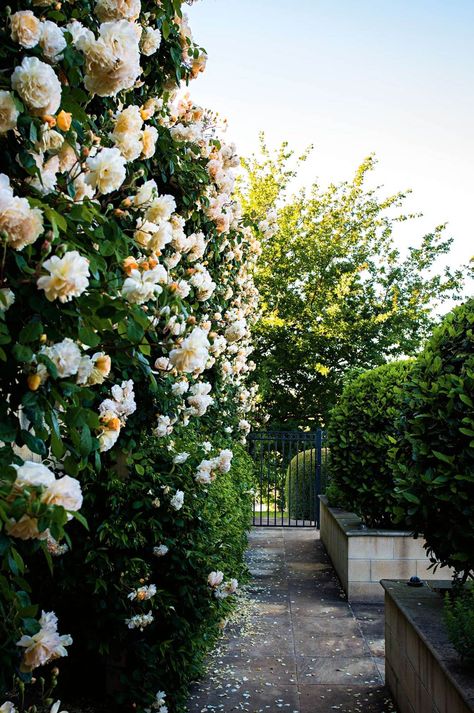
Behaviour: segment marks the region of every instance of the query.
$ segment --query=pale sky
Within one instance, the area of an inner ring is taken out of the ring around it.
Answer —
[[[258,132],[264,129],[270,145],[276,146],[285,139],[298,150],[312,143],[316,149],[304,169],[302,180],[310,184],[316,177],[324,184],[350,178],[361,160],[373,151],[380,161],[374,178],[390,192],[412,188],[406,209],[423,212],[425,217],[398,237],[401,247],[440,223],[449,222],[449,233],[456,239],[452,262],[467,261],[474,253],[473,209],[474,205],[474,135],[474,0],[233,0],[201,0],[188,9],[194,40],[207,49],[209,56],[207,70],[190,86],[194,101],[229,118],[228,140],[234,140],[241,154],[246,155],[256,148]]]

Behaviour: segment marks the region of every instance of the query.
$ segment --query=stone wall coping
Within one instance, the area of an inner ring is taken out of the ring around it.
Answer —
[[[353,513],[343,509],[329,506],[327,497],[323,495],[319,495],[319,499],[323,502],[333,517],[344,534],[348,537],[369,537],[378,536],[414,538],[413,532],[406,530],[367,528],[363,523],[360,517]]]
[[[381,584],[386,594],[415,630],[420,638],[435,658],[449,680],[470,710],[474,710],[474,672],[462,663],[456,651],[450,641],[442,619],[443,597],[433,590],[438,586],[442,589],[446,589],[446,580],[439,581],[433,580],[421,587],[408,587],[406,581],[394,580],[381,580]]]

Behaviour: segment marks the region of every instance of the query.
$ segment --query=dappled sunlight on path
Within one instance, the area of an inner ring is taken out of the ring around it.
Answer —
[[[248,553],[248,562],[253,578],[241,600],[241,605],[218,647],[211,657],[206,678],[194,687],[189,704],[189,713],[245,711],[251,713],[286,711],[290,713],[391,713],[394,709],[383,683],[383,607],[375,605],[348,605],[316,530],[270,529],[262,528],[252,530]]]

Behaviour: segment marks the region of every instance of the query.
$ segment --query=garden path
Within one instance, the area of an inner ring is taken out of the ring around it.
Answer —
[[[251,532],[247,559],[253,579],[246,589],[235,617],[228,625],[216,651],[211,655],[206,678],[193,688],[189,702],[189,713],[245,711],[249,713],[335,713],[392,713],[394,709],[383,683],[384,671],[383,607],[375,605],[350,605],[346,602],[338,580],[325,552],[317,530],[308,529],[258,528]]]

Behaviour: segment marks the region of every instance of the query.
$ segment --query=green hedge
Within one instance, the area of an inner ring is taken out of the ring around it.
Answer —
[[[309,449],[298,454],[293,457],[287,469],[285,484],[285,505],[288,510],[289,517],[293,519],[315,520],[315,478],[317,457],[317,453],[316,449]]]
[[[455,590],[445,595],[444,612],[444,619],[450,640],[462,659],[462,660],[474,667],[474,583],[471,582],[460,590]]]
[[[169,713],[185,711],[189,683],[202,673],[203,658],[219,634],[221,622],[230,611],[236,598],[217,599],[206,582],[210,571],[221,570],[227,579],[245,580],[247,571],[243,560],[252,510],[250,491],[253,481],[253,463],[242,445],[215,442],[213,450],[231,447],[234,455],[230,472],[220,474],[211,486],[195,488],[194,477],[197,463],[192,457],[178,468],[164,458],[162,441],[149,437],[140,450],[141,462],[147,463],[143,473],[131,466],[128,473],[109,478],[99,478],[87,484],[85,507],[89,513],[98,512],[97,522],[90,516],[91,533],[87,538],[77,539],[74,549],[58,561],[55,582],[48,581],[47,571],[42,572],[49,600],[77,643],[62,666],[61,685],[64,706],[79,693],[84,681],[88,681],[87,695],[97,702],[104,697],[104,681],[109,680],[117,711],[132,696],[139,703],[145,690],[166,690]],[[153,609],[154,621],[141,632],[135,629],[130,642],[130,632],[123,622],[132,614],[124,603],[124,595],[139,581],[156,584],[158,591],[154,598],[144,603],[144,610]],[[199,452],[202,437],[187,428],[185,439],[176,438],[175,450]],[[177,512],[170,507],[170,495],[180,488],[186,493],[183,508]],[[169,547],[168,554],[150,559],[150,551],[161,543]],[[79,634],[88,631],[87,643]],[[41,580],[37,570],[35,581]],[[78,567],[83,574],[77,578]],[[156,507],[156,496],[161,504]]]
[[[474,570],[474,299],[470,299],[467,303],[454,309],[436,330],[416,363],[406,387],[406,398],[400,425],[402,435],[392,453],[399,503],[396,513],[406,519],[415,532],[424,534],[427,542],[427,551],[434,562],[450,566],[465,580]]]
[[[411,359],[387,364],[361,374],[346,386],[339,401],[332,411],[328,431],[328,442],[330,450],[330,484],[328,494],[331,504],[340,506],[357,513],[369,527],[389,527],[392,523],[392,513],[390,507],[393,497],[394,486],[392,472],[388,462],[388,454],[396,435],[395,421],[399,413],[403,396],[403,386],[413,366]]]

